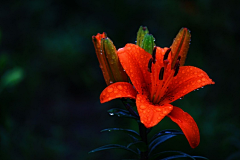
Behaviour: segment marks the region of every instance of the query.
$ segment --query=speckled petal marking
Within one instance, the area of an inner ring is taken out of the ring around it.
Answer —
[[[154,105],[150,102],[149,101],[148,97],[145,95],[138,94],[136,100],[137,109],[140,116],[140,118],[141,122],[146,126],[144,127],[150,128],[156,125],[167,115],[172,111],[173,107],[171,104],[167,104],[162,106]]]
[[[200,141],[200,135],[198,127],[196,123],[192,117],[186,112],[185,112],[181,109],[177,107],[173,106],[173,110],[171,112],[168,116],[173,121],[178,124],[178,125],[181,129],[186,137],[189,143],[192,148],[196,148],[199,145]]]
[[[107,102],[113,99],[120,98],[130,98],[135,99],[136,97],[137,92],[130,83],[124,82],[118,82],[110,85],[103,90],[100,96],[100,102],[103,103]]]

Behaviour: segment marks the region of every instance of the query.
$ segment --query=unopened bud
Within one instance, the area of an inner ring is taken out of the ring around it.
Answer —
[[[137,44],[140,48],[142,44],[142,42],[143,40],[145,35],[149,33],[148,29],[147,28],[147,27],[140,26],[140,27],[137,33],[137,37],[136,46]]]

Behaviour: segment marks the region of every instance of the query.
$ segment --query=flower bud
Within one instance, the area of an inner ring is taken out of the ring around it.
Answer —
[[[187,55],[190,43],[191,37],[190,31],[186,28],[182,28],[177,35],[173,42],[173,43],[170,48],[171,48],[172,60],[172,64],[171,68],[174,68],[174,66],[176,62],[178,57],[180,56],[181,58],[180,62],[180,66],[183,66],[185,62],[186,56]]]
[[[148,27],[143,27],[141,25],[137,33],[137,35],[136,46],[137,44],[140,48],[141,46],[145,35],[149,33],[148,29],[146,28]]]
[[[117,82],[126,82],[128,81],[128,77],[125,71],[124,71],[118,58],[116,49],[112,41],[108,38],[107,37],[105,33],[101,34],[98,33],[97,35],[92,37],[92,42],[93,40],[94,45],[98,60],[100,64],[100,67],[102,71],[106,84],[109,85],[112,83]]]
[[[143,37],[142,43],[140,47],[142,48],[147,52],[151,54],[152,54],[154,46],[155,46],[155,42],[154,44],[155,38],[154,39],[153,35],[149,34],[145,34],[144,39]]]

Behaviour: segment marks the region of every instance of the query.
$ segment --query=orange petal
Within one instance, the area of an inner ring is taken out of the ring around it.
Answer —
[[[186,112],[179,108],[174,106],[172,111],[171,112],[168,116],[173,121],[178,124],[178,125],[181,129],[186,137],[191,147],[194,148],[198,146],[200,142],[200,135],[198,127],[196,123],[192,117]]]
[[[179,71],[176,77],[174,77],[174,78],[170,84],[168,89],[162,100],[161,104],[170,103],[182,97],[192,91],[202,87],[206,85],[215,84],[208,76],[207,73],[200,69],[196,67],[188,66],[183,66],[181,67],[180,67]]]
[[[167,115],[172,111],[173,107],[171,104],[167,104],[162,106],[157,105],[153,105],[151,102],[150,103],[148,98],[146,95],[138,94],[136,100],[137,109],[140,117],[141,123],[142,123],[148,128],[152,127],[156,125]]]
[[[113,99],[120,98],[124,98],[122,97],[129,98],[135,99],[136,97],[137,92],[130,83],[124,82],[118,82],[110,85],[103,90],[100,96],[100,102],[103,103],[107,102]]]
[[[172,61],[173,59],[172,68],[173,68],[177,59],[177,58],[180,54],[181,57],[180,64],[180,66],[184,65],[184,64],[189,47],[190,43],[191,36],[190,31],[186,28],[182,28],[177,35],[173,42],[172,47],[171,45]]]
[[[149,93],[149,88],[151,81],[150,74],[148,71],[148,64],[149,60],[151,57],[151,55],[143,49],[136,45],[132,44],[127,44],[125,47],[118,50],[118,56],[121,63],[126,72],[130,78],[134,86],[139,93],[143,93],[143,91],[147,91],[145,92]]]

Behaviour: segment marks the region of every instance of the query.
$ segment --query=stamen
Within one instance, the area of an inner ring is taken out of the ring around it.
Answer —
[[[151,67],[152,69],[153,58],[150,58],[148,65],[148,70],[151,74],[152,72]]]
[[[153,49],[152,56],[154,65],[156,62],[156,51],[157,47],[155,46]]]
[[[164,67],[162,67],[159,74],[159,80],[163,80],[164,71]]]
[[[171,48],[169,48],[165,53],[163,60],[163,61],[167,59],[169,54],[171,50]]]
[[[174,77],[177,75],[180,67],[180,64],[178,60],[178,63],[176,65],[175,72],[173,76]]]
[[[177,60],[181,61],[179,60],[181,60],[181,55],[180,57],[179,55]]]

